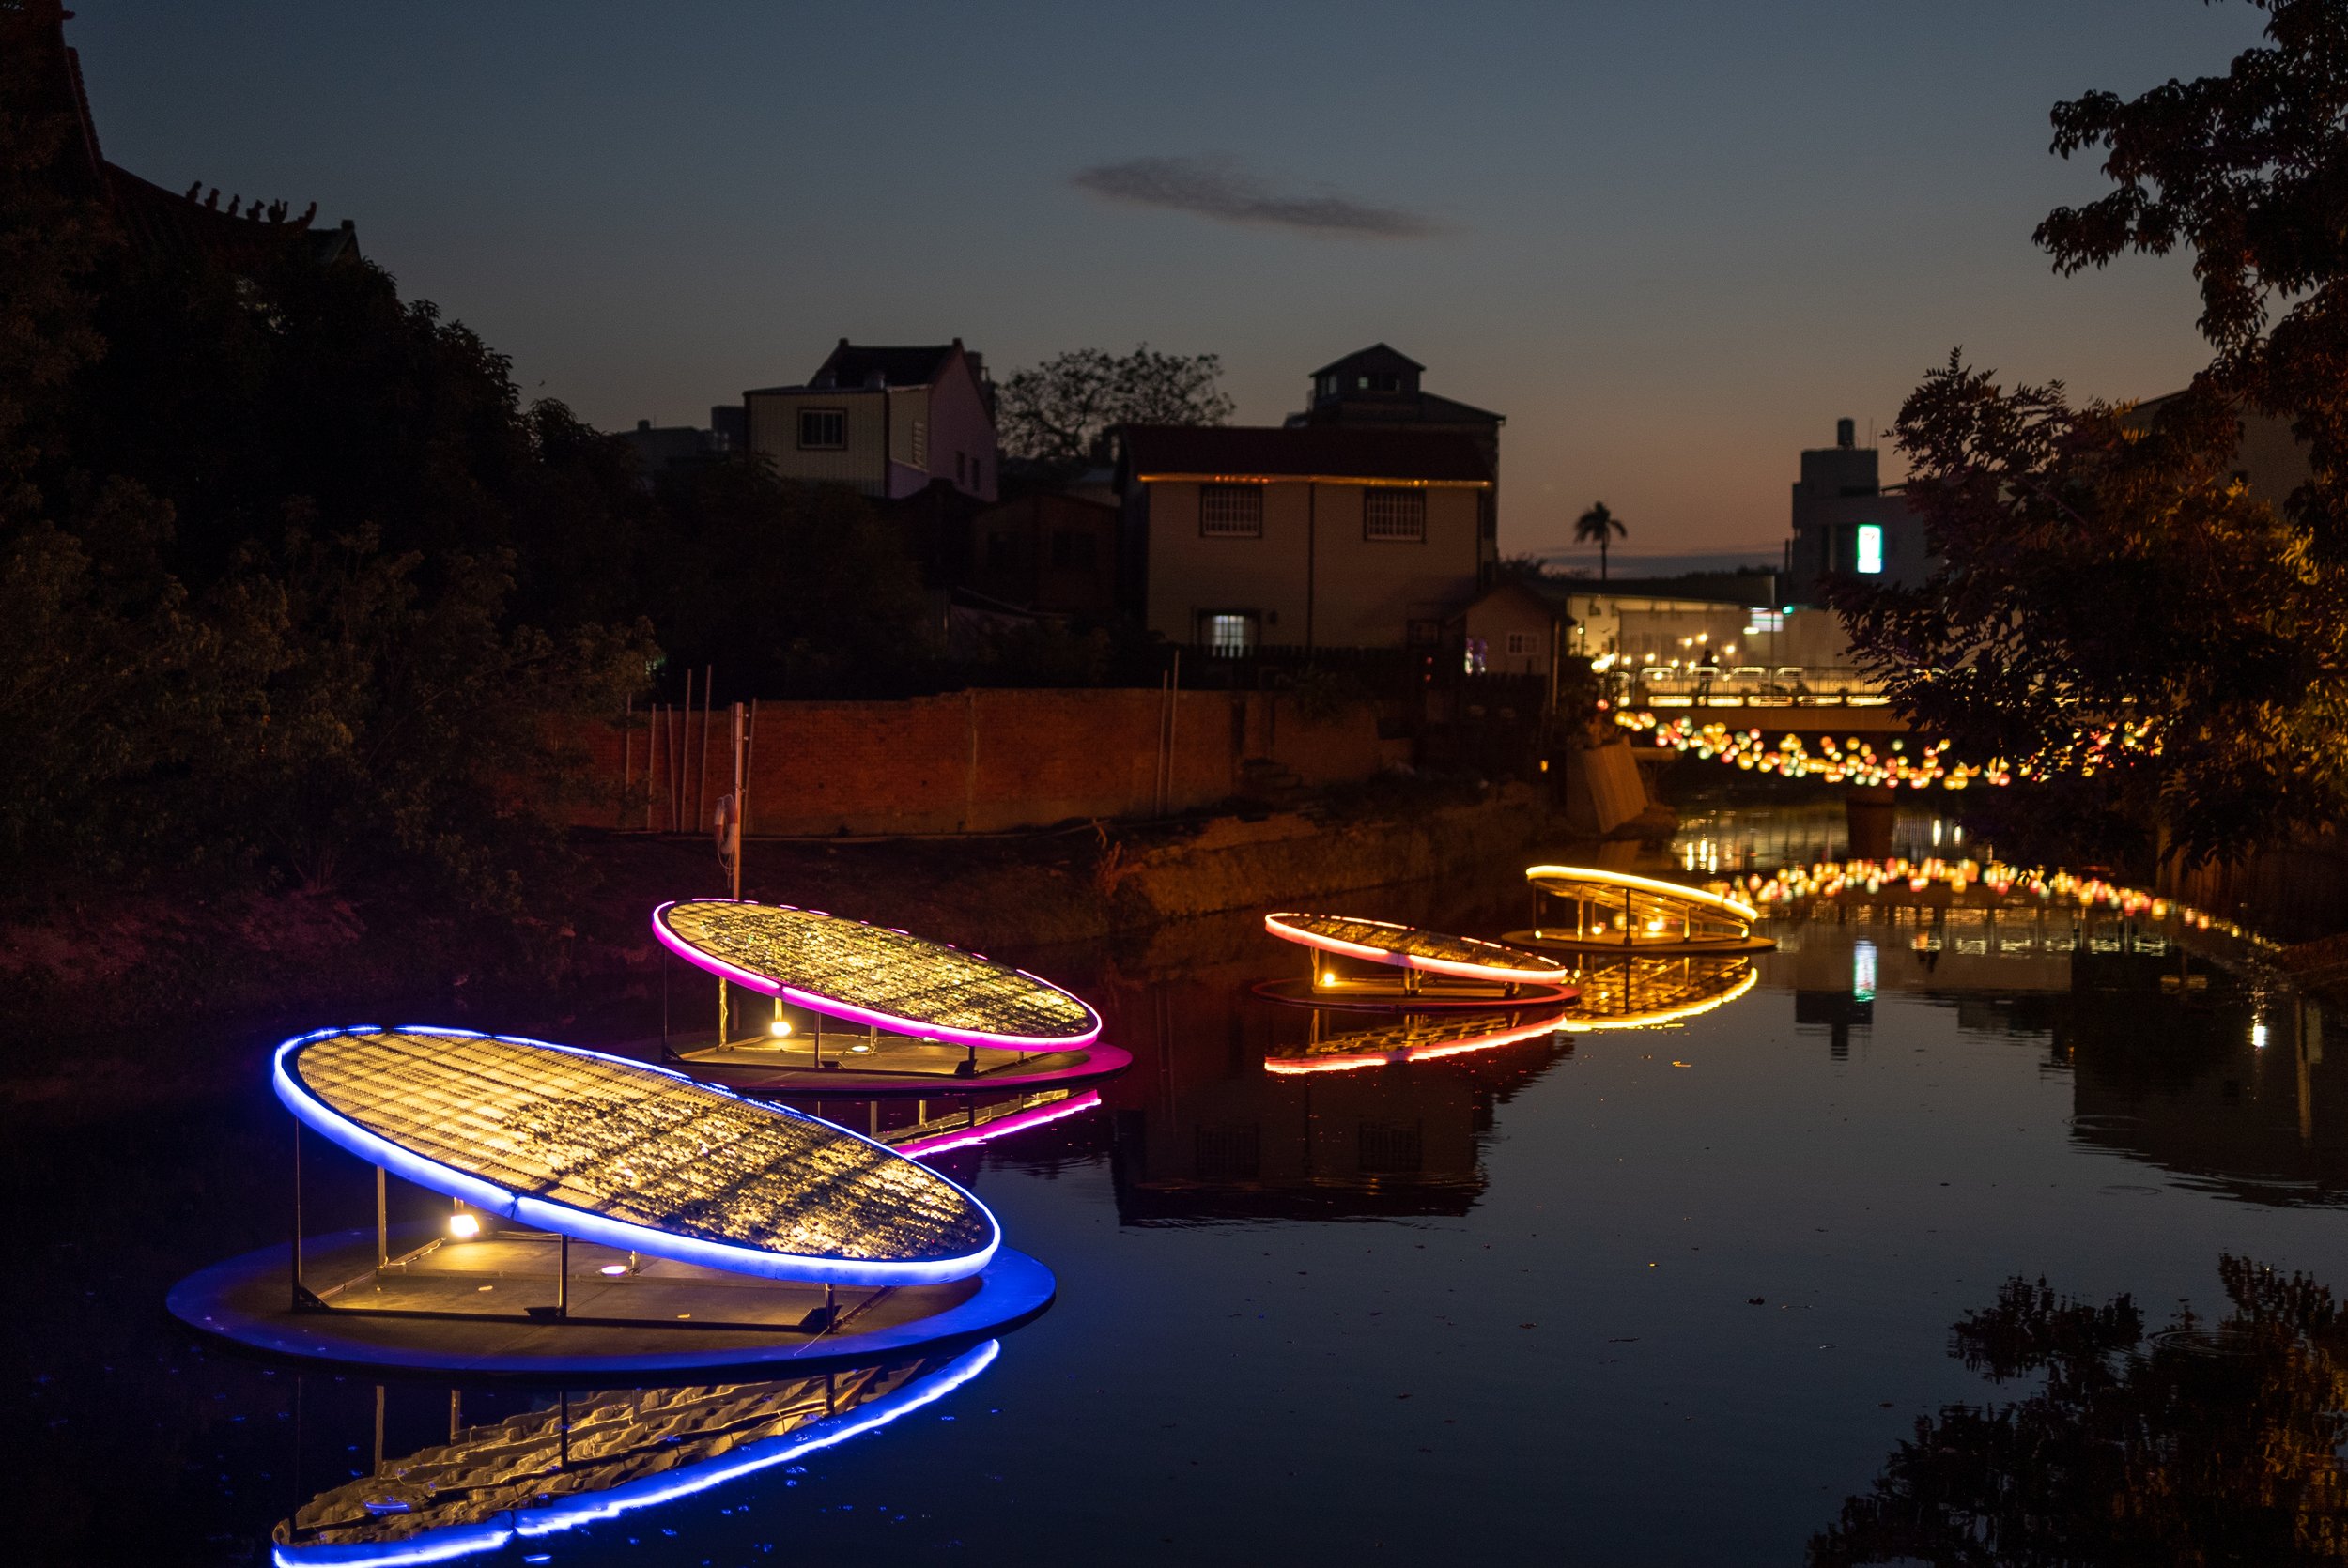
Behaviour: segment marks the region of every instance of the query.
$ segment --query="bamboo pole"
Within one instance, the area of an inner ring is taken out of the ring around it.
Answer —
[[[749,715],[745,745],[746,750],[741,799],[737,804],[741,812],[744,837],[748,836],[749,829],[749,820],[748,805],[748,792],[749,780],[754,775],[755,736],[758,717],[758,700],[754,698],[749,704]]]
[[[703,688],[703,710],[701,736],[699,792],[697,796],[695,830],[700,831],[708,824],[707,795],[708,751],[711,735],[712,706],[711,701],[714,666],[705,666]]]

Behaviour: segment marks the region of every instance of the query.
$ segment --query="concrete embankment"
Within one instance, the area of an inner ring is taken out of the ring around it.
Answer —
[[[496,1027],[643,991],[658,965],[646,917],[657,901],[725,890],[707,840],[695,836],[590,835],[581,839],[586,874],[535,902],[528,923],[466,921],[398,890],[94,899],[32,924],[0,928],[0,981],[10,996],[0,1036],[71,1035],[196,1021],[303,1023],[456,1009]],[[744,895],[880,921],[990,952],[1093,940],[1187,916],[1278,901],[1311,903],[1353,889],[1426,880],[1555,853],[1575,835],[1524,786],[1506,786],[1474,801],[1343,814],[1327,808],[1140,823],[1085,823],[1042,833],[864,840],[750,840],[745,851]]]

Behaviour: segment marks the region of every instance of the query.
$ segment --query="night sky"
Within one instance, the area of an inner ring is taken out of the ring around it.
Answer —
[[[707,405],[811,373],[833,341],[966,341],[1001,376],[1070,346],[1220,352],[1244,422],[1274,423],[1302,403],[1309,370],[1382,338],[1429,365],[1428,388],[1505,413],[1503,550],[1551,549],[1597,498],[1629,520],[1629,551],[1778,550],[1799,448],[1829,443],[1838,415],[1878,425],[1951,346],[2016,378],[2062,378],[2082,395],[2130,397],[2173,390],[2204,360],[2186,264],[2145,261],[2061,281],[2028,238],[2049,206],[2097,193],[2094,168],[2051,158],[2046,111],[2060,97],[2214,72],[2256,38],[2258,12],[2198,0],[2016,0],[1423,6],[599,4],[383,7],[86,0],[70,24],[107,156],[174,191],[193,180],[356,221],[365,253],[512,357],[525,392],[561,397],[596,424],[705,423]]]

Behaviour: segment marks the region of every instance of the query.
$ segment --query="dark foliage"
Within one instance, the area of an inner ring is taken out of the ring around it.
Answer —
[[[2071,782],[2066,809],[2080,820],[2100,815],[2188,859],[2241,852],[2334,819],[2348,804],[2348,774],[2340,753],[2342,676],[2348,673],[2348,578],[2311,551],[2306,530],[2249,496],[2232,471],[2233,417],[2207,389],[2172,402],[2149,421],[2109,407],[2073,408],[2059,387],[2005,389],[1954,356],[1904,404],[1895,436],[1909,463],[1908,500],[1923,515],[1941,565],[1913,591],[1846,579],[1831,592],[1861,659],[1922,729],[1952,738],[1960,756],[2007,759],[2031,775]]]

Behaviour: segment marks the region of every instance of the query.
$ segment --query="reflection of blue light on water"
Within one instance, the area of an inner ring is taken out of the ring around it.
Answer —
[[[273,1547],[273,1561],[283,1568],[332,1564],[346,1568],[380,1568],[437,1562],[500,1549],[514,1539],[540,1537],[690,1496],[877,1429],[944,1397],[983,1372],[999,1354],[999,1341],[988,1340],[931,1376],[911,1383],[851,1414],[829,1418],[795,1433],[753,1443],[683,1471],[647,1477],[581,1498],[552,1500],[539,1507],[507,1512],[498,1521],[449,1527],[397,1544],[348,1543]]]
[[[1860,940],[1854,944],[1852,972],[1852,995],[1860,1002],[1871,1002],[1876,995],[1877,949],[1871,941]]]

